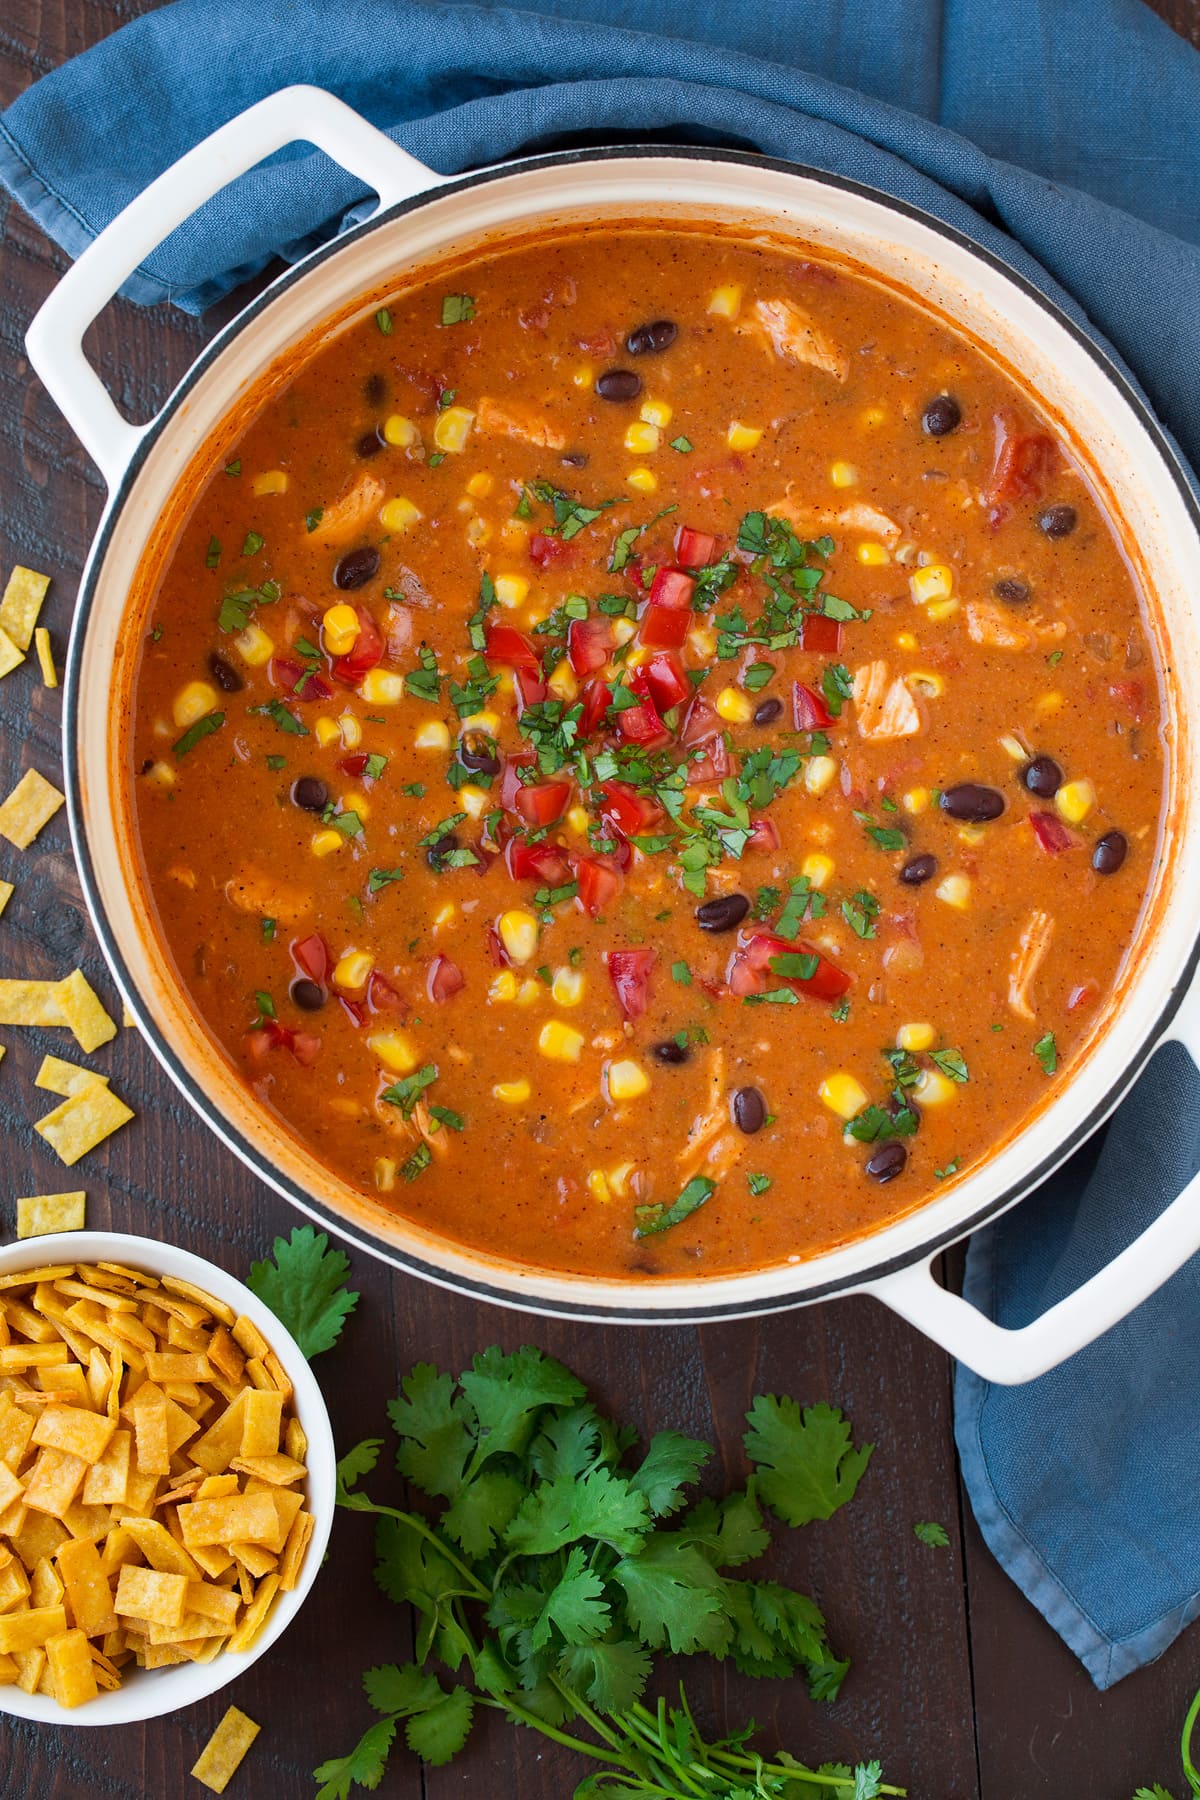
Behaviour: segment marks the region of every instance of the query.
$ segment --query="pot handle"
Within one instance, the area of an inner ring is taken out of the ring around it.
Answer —
[[[34,369],[113,490],[118,484],[150,424],[135,425],[123,419],[82,351],[82,340],[89,326],[143,260],[202,204],[257,163],[295,141],[310,142],[377,192],[384,208],[437,186],[449,178],[431,171],[331,93],[305,84],[278,90],[227,122],[160,174],[95,239],[63,277],[29,325],[25,343]]]
[[[857,1291],[873,1295],[981,1377],[1002,1386],[1030,1382],[1063,1363],[1134,1311],[1200,1250],[1200,1177],[1197,1173],[1173,1202],[1122,1252],[1078,1288],[1023,1328],[999,1327],[965,1299],[941,1287],[932,1275],[933,1256],[865,1284]],[[1200,1068],[1200,979],[1196,981],[1158,1045],[1177,1040]]]

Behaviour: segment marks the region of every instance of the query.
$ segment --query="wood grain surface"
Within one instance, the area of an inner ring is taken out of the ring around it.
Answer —
[[[810,1704],[800,1683],[753,1683],[697,1658],[688,1687],[706,1722],[732,1726],[753,1715],[770,1738],[809,1758],[876,1755],[917,1800],[1128,1800],[1138,1783],[1158,1781],[1178,1792],[1177,1727],[1200,1674],[1200,1644],[1193,1629],[1157,1664],[1103,1696],[986,1552],[961,1497],[953,1450],[948,1360],[874,1302],[853,1299],[755,1323],[654,1331],[544,1323],[454,1298],[357,1255],[353,1279],[363,1298],[340,1346],[317,1363],[341,1449],[384,1429],[384,1407],[406,1366],[421,1357],[457,1369],[487,1343],[537,1342],[575,1367],[600,1396],[646,1432],[668,1424],[717,1443],[720,1480],[740,1477],[742,1412],[759,1390],[838,1402],[878,1451],[855,1503],[832,1521],[781,1537],[780,1576],[810,1589],[828,1614],[832,1640],[855,1665],[836,1708]],[[215,1698],[169,1718],[117,1731],[39,1728],[7,1720],[0,1734],[0,1795],[10,1800],[142,1800],[201,1791],[185,1773],[230,1700],[262,1724],[263,1732],[229,1792],[240,1800],[304,1800],[315,1764],[350,1747],[370,1718],[358,1679],[364,1667],[411,1653],[410,1622],[374,1589],[369,1522],[343,1515],[310,1602],[277,1649]],[[186,1111],[133,1029],[98,1056],[139,1118],[82,1165],[91,1225],[162,1235],[240,1274],[297,1220]],[[24,361],[22,333],[65,262],[17,208],[9,206],[0,237],[0,569],[17,560],[55,574],[45,621],[61,658],[81,565],[102,504],[101,481]],[[55,977],[79,963],[111,1006],[117,999],[86,921],[62,815],[24,855],[0,846],[0,874],[18,885],[4,920],[0,973]],[[574,1759],[489,1715],[461,1761],[432,1772],[399,1750],[380,1792],[399,1800],[471,1794],[502,1800],[563,1800],[580,1774]],[[114,304],[96,326],[88,348],[114,397],[137,418],[153,413],[220,320]],[[4,0],[0,7],[0,107],[38,77],[146,9],[140,0]],[[7,1032],[1,1123],[7,1195],[61,1190],[65,1172],[30,1129],[39,1107],[31,1076],[59,1033]],[[0,684],[0,794],[30,765],[58,774],[61,692],[46,692],[31,664]],[[1200,0],[1158,0],[1158,11],[1200,44]],[[923,1549],[911,1532],[917,1519],[943,1520],[953,1541],[950,1550]],[[0,1237],[13,1234],[13,1203],[0,1199]]]

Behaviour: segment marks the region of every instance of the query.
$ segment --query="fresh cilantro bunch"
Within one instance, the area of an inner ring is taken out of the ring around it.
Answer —
[[[1192,1739],[1200,1709],[1200,1691],[1193,1698],[1184,1722],[1181,1734],[1180,1750],[1181,1760],[1190,1795],[1200,1797],[1200,1775],[1192,1756]],[[1174,1800],[1170,1791],[1156,1783],[1149,1787],[1139,1787],[1132,1800]]]
[[[873,1448],[852,1446],[850,1425],[835,1408],[761,1396],[752,1404],[745,1446],[754,1471],[744,1487],[717,1501],[687,1494],[713,1453],[709,1445],[669,1430],[657,1433],[642,1456],[633,1456],[636,1433],[598,1412],[575,1374],[532,1347],[506,1354],[493,1346],[456,1380],[426,1363],[414,1368],[387,1409],[399,1441],[396,1468],[433,1506],[419,1513],[376,1504],[357,1485],[378,1461],[382,1440],[360,1443],[338,1466],[338,1504],[378,1516],[376,1579],[389,1597],[417,1612],[416,1662],[373,1669],[363,1678],[368,1699],[381,1716],[349,1754],[319,1767],[320,1800],[347,1800],[352,1784],[376,1788],[400,1724],[409,1747],[433,1765],[451,1761],[468,1738],[476,1707],[492,1708],[603,1765],[576,1789],[577,1800],[610,1792],[658,1800],[704,1795],[716,1800],[866,1800],[903,1791],[883,1785],[878,1763],[808,1770],[786,1754],[767,1762],[748,1745],[749,1730],[716,1742],[705,1742],[682,1695],[679,1707],[641,1703],[657,1653],[730,1657],[744,1674],[780,1677],[803,1671],[814,1698],[833,1700],[849,1666],[829,1648],[823,1616],[811,1599],[777,1582],[734,1574],[769,1548],[770,1532],[763,1506],[789,1525],[827,1518],[854,1495]]]

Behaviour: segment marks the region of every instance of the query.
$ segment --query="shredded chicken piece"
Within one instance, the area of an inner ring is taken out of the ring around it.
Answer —
[[[428,1146],[436,1157],[445,1158],[449,1151],[452,1133],[439,1122],[434,1120],[425,1101],[421,1099],[414,1106],[410,1121],[419,1136]]]
[[[746,1139],[742,1134],[732,1131],[725,1131],[710,1147],[704,1160],[703,1169],[715,1181],[723,1180],[743,1153],[746,1145]]]
[[[476,414],[476,425],[481,432],[521,438],[539,447],[560,450],[566,447],[566,437],[544,418],[532,411],[522,411],[502,406],[486,396],[479,401]]]
[[[337,500],[324,508],[310,535],[316,544],[338,544],[357,534],[370,517],[382,505],[386,491],[383,481],[371,473],[363,473],[350,490]]]
[[[709,1086],[710,1094],[708,1110],[692,1122],[684,1148],[677,1154],[677,1163],[684,1164],[695,1160],[697,1168],[703,1159],[702,1153],[728,1122],[728,1111],[723,1093],[725,1060],[723,1051],[718,1048],[712,1051],[709,1061]]]
[[[1023,928],[1011,961],[1008,991],[1008,1005],[1018,1016],[1027,1021],[1034,1021],[1035,1014],[1030,1002],[1030,989],[1049,948],[1054,928],[1053,918],[1044,911],[1034,910]]]
[[[865,502],[853,502],[839,509],[814,506],[793,500],[790,489],[785,498],[766,507],[769,515],[786,519],[802,537],[810,540],[827,533],[835,538],[850,533],[860,533],[880,540],[890,545],[898,541],[901,534],[901,526],[887,514]]]
[[[225,897],[238,910],[263,917],[274,918],[280,926],[291,927],[312,910],[312,894],[281,881],[255,866],[247,865],[225,884]]]
[[[965,610],[968,633],[974,642],[987,647],[1021,651],[1032,648],[1036,643],[1058,641],[1066,635],[1066,626],[1061,620],[1046,624],[1036,617],[1017,619],[1010,610],[986,602],[972,601],[967,603]]]
[[[920,714],[911,692],[901,677],[890,679],[887,662],[880,660],[863,665],[855,672],[852,688],[858,731],[862,737],[873,740],[888,740],[914,735],[921,730]]]
[[[735,328],[742,332],[749,332],[768,341],[779,358],[815,367],[844,383],[849,376],[849,362],[837,346],[816,326],[805,312],[787,299],[758,300]]]

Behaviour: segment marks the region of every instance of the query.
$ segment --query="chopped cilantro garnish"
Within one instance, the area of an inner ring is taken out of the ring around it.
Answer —
[[[822,691],[828,710],[833,717],[840,716],[844,703],[851,697],[853,682],[848,670],[842,663],[826,666],[822,674]]]
[[[757,891],[753,907],[753,916],[760,921],[766,921],[778,906],[782,897],[780,889],[770,886],[760,886]]]
[[[250,530],[245,537],[242,548],[242,556],[247,557],[255,555],[264,547],[265,539],[258,533]]]
[[[252,714],[269,716],[281,730],[293,735],[309,735],[308,728],[280,699],[276,698],[247,710]]]
[[[944,1168],[934,1170],[935,1178],[939,1180],[943,1180],[948,1178],[958,1171],[960,1164],[960,1159],[956,1157]]]
[[[793,942],[806,918],[815,920],[824,916],[826,909],[825,896],[813,887],[808,877],[800,876],[792,883],[789,895],[775,927],[777,935]]]
[[[1056,1072],[1058,1064],[1058,1051],[1054,1034],[1048,1031],[1033,1046],[1032,1053],[1039,1062],[1045,1074],[1050,1077]]]
[[[475,316],[475,299],[467,294],[451,294],[443,297],[441,309],[441,325],[446,326],[472,322]]]
[[[694,1213],[708,1201],[716,1190],[716,1183],[706,1177],[696,1176],[689,1181],[673,1204],[664,1210],[661,1204],[636,1207],[635,1212],[638,1220],[634,1236],[642,1238],[673,1228]]]
[[[432,1119],[452,1130],[460,1132],[464,1129],[464,1121],[462,1115],[452,1110],[436,1104],[431,1104],[429,1109]]]
[[[423,797],[426,792],[426,787],[424,783],[420,782],[414,782],[405,785],[402,789],[402,793],[409,797],[419,798]]]
[[[957,1083],[965,1083],[969,1078],[969,1072],[961,1051],[955,1048],[932,1051],[930,1060],[951,1080]]]
[[[276,1009],[272,998],[269,993],[259,990],[255,990],[254,997],[259,1016],[256,1023],[261,1024],[264,1019],[274,1020],[276,1016]]]
[[[842,916],[857,936],[865,940],[876,936],[876,923],[880,910],[880,904],[874,895],[865,890],[859,890],[849,899],[844,899],[839,906]]]
[[[917,1541],[928,1547],[944,1548],[950,1546],[950,1538],[945,1527],[941,1523],[934,1521],[919,1521],[913,1525],[913,1534]]]
[[[419,699],[432,703],[438,699],[442,677],[438,668],[436,654],[423,642],[418,650],[419,669],[409,672],[405,678],[405,689]]]
[[[273,772],[278,772],[286,767],[286,757],[276,754],[266,756],[266,766]]]
[[[393,323],[390,311],[386,308],[381,308],[375,314],[375,321],[377,328],[381,334],[387,336],[392,334]]]
[[[692,975],[690,967],[686,961],[678,960],[672,964],[671,974],[674,980],[681,985],[688,986],[692,984]]]
[[[783,952],[770,957],[768,966],[774,974],[790,979],[809,981],[815,975],[820,964],[819,954],[806,952]]]
[[[775,672],[774,666],[768,662],[757,661],[750,664],[744,671],[741,678],[742,685],[748,692],[757,692],[766,686]]]
[[[402,1178],[407,1182],[414,1181],[430,1164],[432,1160],[432,1154],[427,1144],[421,1143],[401,1167]]]
[[[771,1186],[771,1178],[764,1173],[748,1173],[747,1182],[750,1193],[757,1197],[768,1191]]]
[[[693,450],[693,443],[684,435],[680,435],[670,441],[670,447],[680,453],[687,454]]]
[[[459,824],[463,823],[468,815],[464,812],[458,812],[447,817],[440,821],[425,835],[418,840],[419,847],[432,847],[437,845],[443,837],[453,833]]]
[[[367,758],[364,772],[366,776],[373,780],[379,779],[387,766],[388,758],[380,753],[370,753]]]
[[[436,451],[427,457],[427,465],[431,468],[437,468],[445,459],[445,452],[440,451]]]
[[[327,823],[344,837],[348,839],[355,837],[362,831],[362,821],[359,815],[353,810],[346,810],[328,817]]]
[[[192,724],[173,745],[173,750],[176,757],[181,758],[187,754],[205,738],[219,730],[225,722],[225,714],[219,710],[207,714]]]
[[[208,569],[215,569],[219,564],[222,552],[222,547],[220,542],[215,536],[211,536],[208,545],[205,558],[205,564]]]
[[[264,917],[261,921],[261,933],[263,941],[268,943],[274,940],[276,929],[276,922],[275,918]]]
[[[240,475],[242,466],[240,458],[232,461],[224,466],[224,472],[227,476],[234,477]]]
[[[402,1116],[406,1119],[410,1118],[417,1104],[426,1090],[437,1080],[439,1071],[436,1064],[429,1063],[410,1076],[402,1078],[382,1092],[381,1099],[400,1108]]]
[[[830,1015],[834,1022],[844,1022],[848,1019],[850,1012],[850,1001],[844,996],[832,1010]]]
[[[747,1005],[768,1004],[795,1005],[799,1003],[797,994],[791,988],[780,988],[744,996],[743,1003]]]
[[[890,852],[901,850],[907,846],[907,839],[902,831],[895,827],[877,825],[869,813],[856,810],[853,815],[863,827],[866,834],[880,849]]]
[[[919,1121],[914,1111],[906,1105],[897,1106],[893,1112],[882,1106],[871,1104],[850,1121],[846,1128],[847,1135],[861,1143],[872,1143],[891,1138],[913,1136],[917,1130]]]
[[[547,535],[559,535],[564,542],[572,539],[586,526],[599,517],[602,511],[620,503],[620,497],[601,501],[594,507],[587,506],[542,478],[531,483],[532,492],[538,500],[552,507],[554,515],[554,525],[547,528]]]
[[[404,871],[402,867],[396,867],[391,869],[377,868],[371,868],[368,877],[368,887],[371,894],[376,894],[388,885],[403,879]]]
[[[324,508],[315,508],[308,511],[305,516],[306,531],[311,534],[318,528],[324,515]]]

